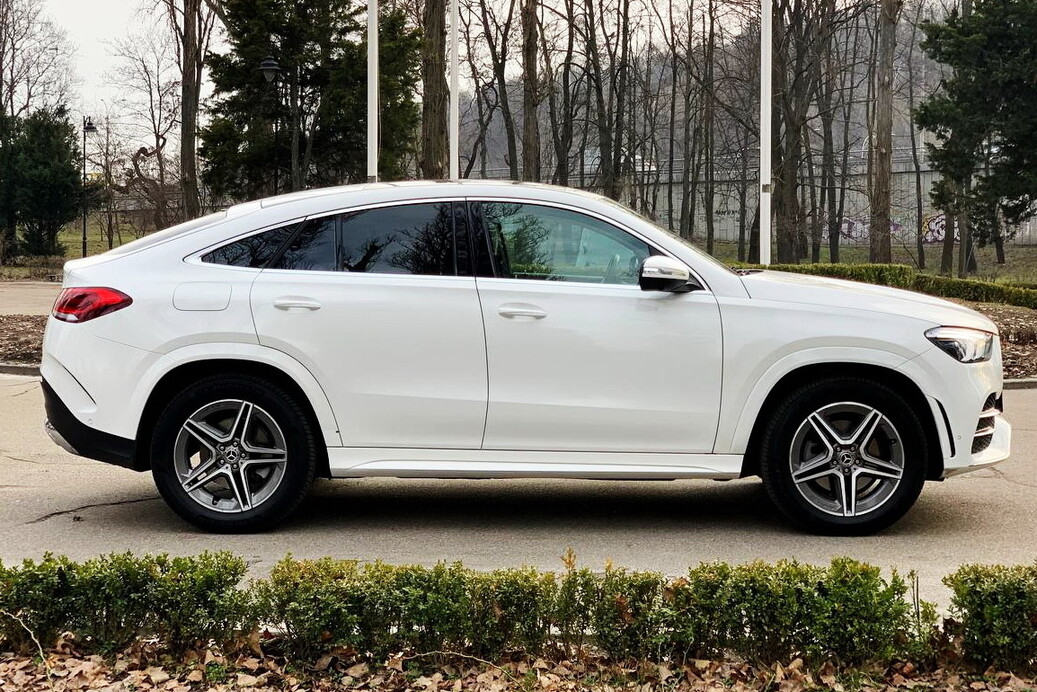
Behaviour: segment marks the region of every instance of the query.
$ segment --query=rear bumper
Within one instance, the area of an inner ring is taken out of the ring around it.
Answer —
[[[138,471],[142,470],[135,462],[135,442],[91,428],[79,421],[44,379],[40,382],[43,392],[47,419],[45,426],[46,431],[54,442],[70,453]]]

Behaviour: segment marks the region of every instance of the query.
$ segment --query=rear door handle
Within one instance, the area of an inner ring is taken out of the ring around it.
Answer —
[[[502,317],[509,318],[521,318],[542,319],[547,316],[547,312],[535,305],[516,303],[504,304],[498,308],[498,312]]]
[[[312,311],[319,310],[322,306],[318,301],[310,299],[295,297],[282,297],[274,300],[273,304],[275,308],[286,311],[297,310],[305,310]]]

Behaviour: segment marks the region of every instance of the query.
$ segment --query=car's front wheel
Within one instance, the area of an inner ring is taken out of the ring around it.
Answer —
[[[915,502],[924,483],[929,453],[921,421],[904,398],[892,389],[870,380],[851,378],[831,378],[808,384],[791,393],[766,425],[761,446],[761,477],[772,500],[792,522],[811,532],[836,535],[863,535],[883,529],[900,519]]]
[[[302,501],[314,477],[317,439],[309,419],[295,398],[281,387],[260,378],[243,375],[219,375],[202,379],[174,397],[159,417],[152,439],[152,469],[157,488],[170,507],[182,518],[205,530],[227,533],[262,531],[283,520]]]

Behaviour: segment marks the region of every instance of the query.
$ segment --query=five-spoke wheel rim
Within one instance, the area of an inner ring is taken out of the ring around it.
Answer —
[[[889,419],[874,407],[854,402],[840,402],[823,407],[810,414],[797,429],[792,441],[789,458],[792,480],[798,492],[814,507],[828,514],[843,517],[858,517],[874,511],[890,500],[902,480],[904,471],[904,451],[901,437]]]
[[[223,513],[241,513],[259,506],[270,498],[283,480],[287,461],[287,450],[283,433],[274,418],[262,408],[244,400],[220,400],[199,408],[183,424],[174,444],[174,467],[184,492],[203,507]]]

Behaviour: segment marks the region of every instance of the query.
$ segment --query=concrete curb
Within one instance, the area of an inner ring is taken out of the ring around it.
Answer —
[[[40,376],[40,365],[18,364],[0,364],[0,374],[30,376]]]
[[[11,364],[0,364],[0,374],[28,376],[40,376],[40,369],[38,365]],[[1004,380],[1004,389],[1008,390],[1027,389],[1037,389],[1037,378],[1024,378],[1020,379],[1008,379]]]

